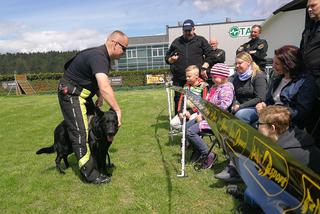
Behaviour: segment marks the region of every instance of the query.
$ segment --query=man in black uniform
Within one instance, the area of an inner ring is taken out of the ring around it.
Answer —
[[[236,54],[237,54],[243,51],[247,52],[251,55],[254,62],[259,66],[262,71],[264,71],[266,64],[266,60],[265,58],[267,54],[268,46],[267,41],[263,39],[260,39],[260,36],[262,29],[260,25],[253,25],[252,28],[250,36],[251,40],[248,42],[242,45],[237,49]]]
[[[314,117],[314,121],[311,122],[310,127],[307,127],[307,131],[312,134],[319,146],[320,146],[320,109],[319,111],[320,105],[320,0],[308,0],[307,4],[306,25],[302,35],[302,39],[300,45],[301,52],[304,65],[306,70],[312,74],[315,79],[318,90],[317,89],[318,96],[318,100],[317,107],[313,113]]]
[[[216,38],[211,38],[209,42],[210,46],[213,48],[213,52],[215,61],[215,63],[224,63],[225,61],[225,51],[221,49],[218,48],[218,42]]]
[[[121,124],[121,111],[115,98],[114,93],[109,83],[108,74],[110,67],[110,60],[120,58],[125,51],[128,44],[128,38],[122,31],[114,31],[107,39],[104,45],[97,47],[84,50],[79,53],[65,64],[65,72],[59,83],[58,90],[58,95],[61,111],[66,122],[69,137],[72,142],[72,147],[78,161],[81,174],[87,182],[97,184],[106,183],[110,181],[109,177],[97,171],[95,164],[90,153],[88,142],[88,124],[87,113],[93,109],[88,107],[93,103],[91,98],[95,95],[99,96],[95,104],[100,108],[105,100],[116,113],[119,121],[119,128]]]
[[[181,87],[185,86],[186,80],[186,76],[185,69],[190,65],[196,65],[203,70],[207,70],[211,66],[213,65],[213,51],[211,47],[205,38],[201,36],[195,34],[194,22],[189,19],[184,21],[183,26],[183,35],[175,39],[170,46],[170,47],[166,54],[165,58],[166,62],[170,65],[171,72],[173,76],[173,85]],[[175,114],[177,114],[178,103],[180,95],[180,93],[175,92],[174,100],[175,104]]]
[[[225,61],[225,51],[221,49],[218,48],[218,44],[219,44],[216,38],[214,38],[214,37],[210,39],[209,43],[213,50],[213,65],[217,63],[224,63]],[[205,80],[207,80],[207,82],[209,85],[211,87],[213,83],[211,78],[210,75],[207,74],[210,73],[203,70],[201,72],[201,77]]]

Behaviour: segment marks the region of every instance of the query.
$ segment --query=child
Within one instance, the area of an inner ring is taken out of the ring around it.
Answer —
[[[206,99],[211,103],[223,110],[227,110],[232,103],[234,95],[234,88],[232,83],[228,82],[229,71],[229,67],[222,63],[216,63],[212,68],[210,72],[211,77],[214,84],[210,89],[209,93]],[[207,122],[203,119],[201,115],[198,115],[196,119],[188,122],[187,135],[188,141],[192,144],[193,148],[193,157],[191,161],[196,161],[200,158],[208,154],[209,150],[207,145],[199,135],[200,132],[210,132],[211,129]],[[217,158],[217,154],[211,152],[203,163],[202,168],[207,169],[212,167]]]
[[[196,95],[201,96],[204,100],[207,95],[208,88],[208,84],[202,80],[199,76],[199,68],[195,65],[191,65],[186,68],[185,73],[186,71],[186,79],[187,81],[184,87],[185,90],[189,90],[192,93]],[[178,114],[170,121],[170,125],[175,129],[180,131],[182,126],[181,122],[183,118],[183,106],[184,94],[181,94],[180,97],[178,104]],[[186,116],[187,120],[190,120],[194,119],[197,115],[197,109],[193,106],[191,102],[187,100],[187,109]]]

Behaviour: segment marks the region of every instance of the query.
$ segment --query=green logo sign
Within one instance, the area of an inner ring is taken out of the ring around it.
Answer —
[[[250,35],[251,31],[251,26],[241,27],[236,26],[232,26],[229,31],[229,33],[230,37],[234,38],[241,37],[246,37]]]
[[[240,32],[239,28],[236,26],[232,26],[234,27],[231,27],[229,31],[229,35],[233,38],[239,37],[238,36]]]

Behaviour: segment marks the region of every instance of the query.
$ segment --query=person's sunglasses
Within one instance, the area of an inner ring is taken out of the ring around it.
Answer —
[[[121,43],[114,40],[112,41],[114,42],[120,46],[122,48],[123,52],[126,52],[127,47],[121,44]]]

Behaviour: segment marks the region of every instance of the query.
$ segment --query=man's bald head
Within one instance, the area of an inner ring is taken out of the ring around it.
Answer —
[[[218,42],[216,38],[211,38],[209,42],[209,43],[214,50],[217,49],[218,45]]]
[[[124,54],[125,54],[127,46],[128,46],[128,38],[122,31],[116,30],[117,31],[113,31],[108,37],[105,44],[108,51],[110,57],[114,59],[118,59],[119,58]]]

